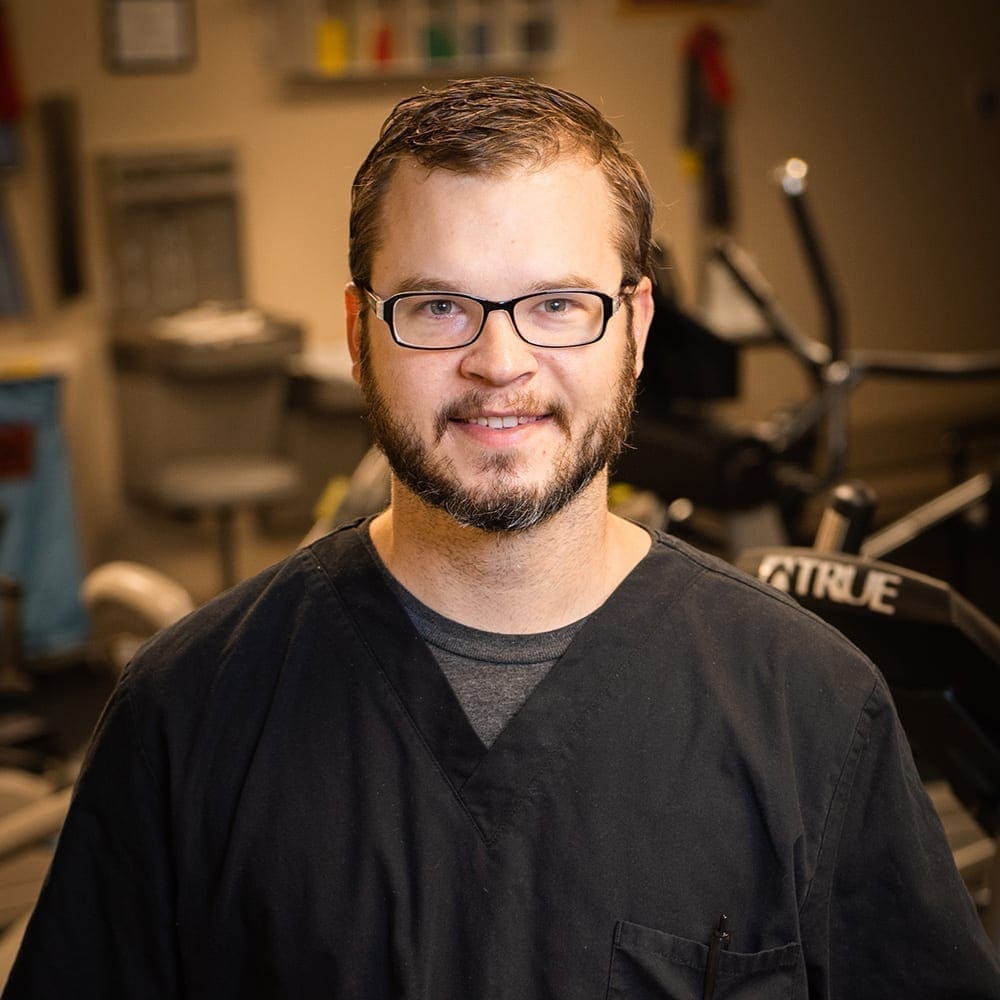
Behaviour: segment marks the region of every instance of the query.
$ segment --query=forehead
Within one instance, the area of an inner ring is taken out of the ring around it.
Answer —
[[[397,291],[402,284],[419,284],[428,279],[484,294],[512,294],[567,274],[581,275],[596,286],[606,286],[620,279],[621,266],[614,239],[617,214],[607,181],[598,166],[580,157],[562,158],[540,168],[508,170],[496,176],[461,173],[440,168],[427,168],[407,159],[400,164],[390,181],[382,205],[378,246],[373,259],[372,279],[381,295]]]

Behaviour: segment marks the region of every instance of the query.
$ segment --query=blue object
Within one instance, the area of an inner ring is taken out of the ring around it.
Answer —
[[[69,465],[60,424],[61,382],[57,377],[43,377],[0,382],[0,509],[4,516],[0,547],[0,572],[21,583],[23,589],[22,624],[23,650],[27,655],[59,653],[77,647],[88,635],[88,620],[79,595],[82,578]]]

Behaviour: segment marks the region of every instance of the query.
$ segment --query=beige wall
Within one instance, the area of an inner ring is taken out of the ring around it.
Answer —
[[[814,300],[783,207],[767,177],[771,165],[792,154],[810,161],[812,204],[847,302],[851,339],[858,345],[950,349],[1000,346],[995,314],[1000,273],[1000,124],[973,115],[969,95],[976,82],[1000,77],[1000,5],[988,0],[944,4],[930,0],[842,0],[836,3],[763,0],[743,5],[665,3],[663,13],[625,13],[618,0],[571,0],[574,17],[570,58],[543,79],[578,91],[605,108],[646,164],[659,199],[658,231],[670,235],[688,288],[694,280],[697,233],[697,194],[677,169],[680,105],[678,52],[697,18],[707,15],[724,29],[738,90],[732,128],[741,238],[761,263],[789,310],[809,329],[816,323]],[[345,282],[348,185],[387,110],[421,81],[291,87],[276,68],[273,4],[267,0],[197,0],[198,60],[194,71],[177,75],[115,76],[102,68],[97,0],[7,0],[29,107],[25,123],[26,165],[5,187],[29,279],[33,313],[26,322],[0,324],[0,351],[48,340],[68,343],[77,357],[70,409],[80,504],[91,559],[99,555],[102,535],[112,525],[117,495],[110,379],[103,364],[102,241],[92,160],[101,152],[221,141],[235,144],[242,162],[246,281],[253,302],[303,321],[312,343],[342,346],[341,289]],[[80,109],[86,261],[92,292],[68,308],[53,302],[36,118],[31,101],[59,92],[77,97]],[[935,408],[997,409],[997,384],[959,393],[915,386],[859,393],[856,410],[860,422]],[[750,412],[776,401],[786,368],[766,357],[751,364]]]

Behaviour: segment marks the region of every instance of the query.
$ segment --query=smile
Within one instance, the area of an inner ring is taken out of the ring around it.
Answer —
[[[510,428],[520,425],[536,422],[545,418],[532,416],[505,415],[507,416],[490,416],[474,417],[461,420],[461,422],[497,429]]]

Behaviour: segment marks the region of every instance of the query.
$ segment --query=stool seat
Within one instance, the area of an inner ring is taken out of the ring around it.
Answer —
[[[293,496],[300,486],[300,473],[293,463],[269,456],[241,456],[225,455],[178,459],[168,462],[152,479],[147,488],[148,495],[158,504],[174,510],[199,510],[249,506],[283,501]]]
[[[205,511],[213,515],[217,523],[222,586],[227,589],[237,582],[233,523],[237,509],[280,502],[293,498],[301,487],[301,475],[294,463],[279,458],[262,455],[203,455],[169,461],[150,480],[145,491],[148,498],[157,505],[175,512]]]

